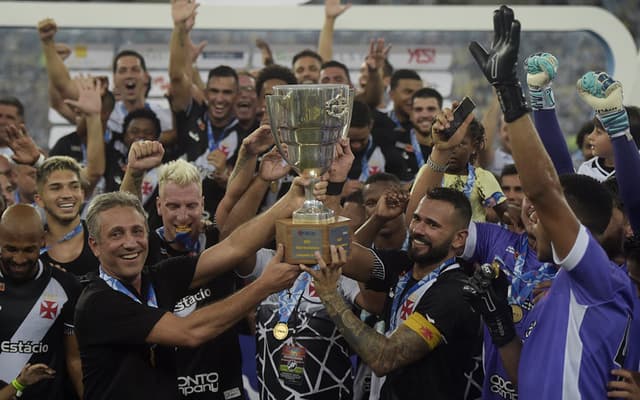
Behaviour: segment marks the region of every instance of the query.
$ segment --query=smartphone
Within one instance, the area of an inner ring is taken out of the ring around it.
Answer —
[[[475,103],[468,97],[464,97],[460,103],[453,111],[453,115],[454,119],[450,123],[450,127],[441,132],[441,135],[447,139],[449,139],[456,131],[464,121],[467,117],[475,108]]]

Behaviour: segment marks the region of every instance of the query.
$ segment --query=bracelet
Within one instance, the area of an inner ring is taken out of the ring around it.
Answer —
[[[16,394],[19,398],[22,394],[22,393],[26,388],[26,386],[22,384],[15,378],[10,383],[13,388],[16,389]]]
[[[327,187],[326,194],[330,196],[336,196],[341,194],[343,188],[346,181],[342,181],[344,182],[329,182]]]
[[[437,163],[433,162],[430,156],[427,159],[426,164],[429,168],[436,172],[441,173],[445,173],[447,169],[447,164],[442,165]]]

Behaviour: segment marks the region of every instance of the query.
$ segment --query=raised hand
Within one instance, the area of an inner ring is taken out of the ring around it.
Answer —
[[[65,60],[71,55],[72,51],[71,47],[69,45],[62,43],[56,43],[55,46],[56,52],[60,57],[63,61]]]
[[[591,71],[583,75],[577,83],[577,89],[580,96],[586,103],[594,109],[598,118],[609,135],[613,137],[624,135],[629,128],[629,122],[627,113],[623,105],[623,95],[622,84],[609,75],[605,72],[597,72]]]
[[[250,156],[256,156],[266,151],[274,145],[274,139],[269,125],[261,125],[248,136],[243,140],[242,145]]]
[[[339,280],[342,273],[342,267],[347,261],[347,254],[345,248],[341,246],[330,245],[331,260],[328,266],[320,253],[321,252],[315,252],[315,259],[320,269],[316,269],[303,265],[299,266],[303,271],[309,273],[313,278],[314,285],[317,295],[322,298],[326,295],[336,292]]]
[[[265,268],[263,274],[257,279],[265,285],[272,294],[291,287],[300,273],[301,270],[299,265],[294,265],[283,262],[284,248],[282,244],[278,244],[276,252]]]
[[[512,122],[528,112],[528,110],[516,72],[520,39],[520,22],[514,19],[513,10],[506,6],[502,6],[494,12],[494,37],[492,45],[488,52],[476,41],[471,42],[469,50],[490,84],[495,87],[506,122]]]
[[[227,154],[218,149],[216,149],[208,153],[207,160],[210,165],[214,167],[216,171],[222,171],[226,169]]]
[[[6,130],[8,145],[13,152],[12,158],[17,164],[34,165],[41,156],[41,154],[36,144],[30,136],[23,123],[19,125],[7,125]]]
[[[340,0],[325,0],[325,14],[326,18],[331,19],[335,19],[351,7],[352,3],[349,3],[342,5]]]
[[[446,129],[450,128],[451,123],[454,119],[453,111],[449,108],[445,108],[435,116],[434,122],[432,125],[432,133],[433,145],[441,151],[450,151],[461,143],[465,136],[469,125],[473,119],[474,115],[473,113],[469,114],[465,120],[451,137],[447,137],[443,133]],[[458,106],[459,102],[453,102],[452,107],[454,108]]]
[[[78,89],[79,96],[77,100],[67,99],[64,100],[65,103],[78,110],[85,115],[99,115],[101,111],[101,96],[102,92],[101,81],[90,76],[88,77],[80,77],[75,79],[74,81]]]
[[[261,51],[263,65],[266,66],[270,65],[274,63],[274,60],[272,52],[269,45],[265,40],[261,38],[256,38],[255,43],[256,47]]]
[[[37,28],[39,35],[41,41],[46,42],[53,41],[56,33],[57,33],[57,25],[54,19],[47,18],[38,22]]]
[[[545,109],[551,109],[555,107],[555,101],[551,87],[551,84],[557,75],[558,63],[556,57],[549,53],[535,53],[525,59],[524,65],[526,73],[532,109],[536,110]]]
[[[196,11],[200,4],[190,0],[171,0],[171,12],[174,25],[185,24],[187,31],[190,31],[193,27],[195,23],[195,16],[198,15]]]
[[[400,187],[395,187],[386,190],[382,196],[378,200],[374,213],[377,216],[387,220],[391,220],[401,215],[405,209],[409,199],[409,194]]]
[[[370,70],[379,70],[383,68],[392,46],[391,45],[385,46],[385,41],[383,37],[378,39],[372,39],[370,42],[369,52],[366,57],[365,61],[367,65]]]
[[[128,162],[127,167],[139,172],[143,173],[161,165],[164,154],[164,149],[161,143],[157,141],[144,141],[137,141],[132,144],[128,156]]]
[[[208,43],[207,41],[202,41],[196,45],[193,42],[190,37],[188,40],[189,42],[189,50],[191,58],[191,64],[194,64],[202,53],[204,49]]]
[[[355,158],[353,154],[349,143],[349,139],[345,138],[341,138],[335,145],[335,154],[329,169],[329,181],[338,183],[346,181],[350,169]]]
[[[290,165],[286,162],[276,148],[274,148],[262,158],[259,169],[259,176],[266,181],[275,181],[287,175],[291,169]]]

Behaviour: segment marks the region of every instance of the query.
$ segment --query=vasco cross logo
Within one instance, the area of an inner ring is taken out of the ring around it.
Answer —
[[[52,319],[52,320],[56,318],[57,317],[58,309],[58,303],[54,301],[45,300],[44,299],[40,305],[40,316],[41,318]]]

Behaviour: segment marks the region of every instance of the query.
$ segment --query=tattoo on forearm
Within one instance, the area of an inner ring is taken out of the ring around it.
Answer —
[[[249,158],[247,155],[246,150],[245,152],[242,148],[241,151],[240,151],[235,165],[228,180],[228,183],[231,183],[237,176],[243,168],[247,162]]]

